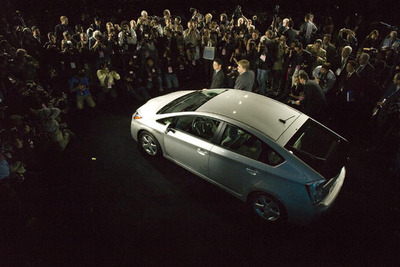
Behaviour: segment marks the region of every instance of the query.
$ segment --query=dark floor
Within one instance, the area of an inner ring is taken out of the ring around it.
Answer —
[[[165,159],[150,161],[138,151],[129,131],[131,115],[138,105],[133,103],[95,114],[84,114],[69,124],[77,134],[62,154],[48,156],[46,175],[27,179],[19,188],[17,194],[20,198],[6,214],[2,214],[0,266],[100,266],[143,265],[219,265],[246,266],[255,264],[272,265],[350,266],[371,265],[396,266],[400,261],[400,219],[399,181],[388,174],[385,154],[366,153],[362,146],[354,147],[348,165],[348,175],[341,193],[331,211],[309,228],[290,225],[272,227],[261,224],[252,217],[245,204],[224,192]]]

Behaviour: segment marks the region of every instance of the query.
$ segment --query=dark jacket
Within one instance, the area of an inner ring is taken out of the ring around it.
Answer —
[[[302,112],[315,119],[320,120],[326,106],[326,102],[325,95],[322,89],[316,82],[311,80],[307,80],[305,84],[303,86],[304,94],[304,98],[305,99],[301,100]]]
[[[254,83],[255,75],[253,71],[252,70],[248,70],[237,77],[235,82],[234,89],[236,89],[248,91],[252,91],[252,88]]]
[[[347,72],[345,71],[344,70],[338,79],[338,83],[337,90],[338,101],[342,103],[355,103],[360,97],[360,79],[357,73],[355,71],[349,78]]]
[[[213,74],[211,85],[210,84],[210,89],[217,88],[222,88],[224,87],[225,75],[221,68],[216,74]],[[216,71],[212,72],[214,73]]]

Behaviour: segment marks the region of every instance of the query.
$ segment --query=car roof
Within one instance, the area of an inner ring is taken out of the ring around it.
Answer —
[[[224,92],[216,96],[198,108],[197,111],[218,114],[241,122],[262,132],[274,140],[277,140],[286,130],[302,113],[282,103],[267,97],[251,92],[233,89],[229,89]]]

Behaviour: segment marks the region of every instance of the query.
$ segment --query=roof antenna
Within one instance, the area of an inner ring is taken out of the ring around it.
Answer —
[[[281,119],[279,119],[280,122],[285,124],[286,122],[287,121],[292,118],[296,116],[294,115],[290,117],[285,120]]]

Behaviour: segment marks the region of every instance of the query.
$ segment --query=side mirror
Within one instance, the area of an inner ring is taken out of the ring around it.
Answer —
[[[166,125],[165,134],[166,134],[170,131],[175,132],[174,127],[175,127],[175,123],[171,122]]]

